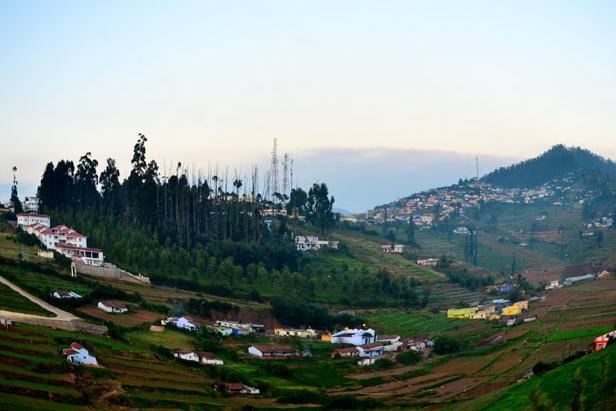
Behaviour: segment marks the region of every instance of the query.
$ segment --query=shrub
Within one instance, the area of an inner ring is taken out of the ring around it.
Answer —
[[[386,358],[380,358],[382,359],[377,359],[372,367],[375,369],[380,370],[388,369],[392,367],[395,363],[391,360]]]
[[[452,337],[442,335],[436,337],[434,341],[434,347],[433,349],[436,354],[442,354],[455,353],[461,350],[461,343],[456,339]]]
[[[421,355],[420,353],[416,351],[411,350],[409,351],[403,352],[397,355],[396,358],[397,362],[398,362],[405,365],[414,365],[420,362],[421,360]]]

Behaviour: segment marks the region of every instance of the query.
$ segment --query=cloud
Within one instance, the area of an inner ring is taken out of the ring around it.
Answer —
[[[425,150],[380,148],[364,149],[338,148],[308,151],[296,153],[295,158],[296,169],[300,174],[296,176],[300,186],[306,187],[316,181],[327,183],[330,191],[336,198],[335,206],[356,212],[389,202],[412,193],[435,187],[448,185],[457,182],[460,178],[475,177],[475,155],[443,150]],[[479,159],[480,175],[486,174],[496,168],[516,162],[517,158],[506,156],[482,155]]]

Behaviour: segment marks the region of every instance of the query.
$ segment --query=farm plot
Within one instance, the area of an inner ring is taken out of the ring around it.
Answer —
[[[430,283],[431,282],[439,281],[445,278],[442,274],[425,267],[418,265],[403,257],[404,256],[383,253],[381,249],[381,244],[373,239],[356,233],[339,230],[335,230],[333,237],[343,242],[348,248],[351,254],[359,261],[374,267],[385,269],[394,274],[413,277],[421,281]]]
[[[420,334],[425,334],[438,333],[457,330],[468,329],[470,325],[476,332],[479,329],[489,329],[489,323],[477,320],[469,320],[447,319],[445,313],[439,313],[435,314],[430,312],[424,311],[410,313],[401,311],[392,311],[388,312],[369,313],[365,315],[366,319],[372,324],[377,327],[382,334],[395,334],[404,337],[411,337]]]
[[[112,322],[115,324],[125,327],[132,327],[152,323],[162,318],[162,315],[141,309],[130,307],[129,312],[120,314],[111,314],[103,311],[96,306],[90,305],[78,308],[78,311],[88,315],[92,317]]]

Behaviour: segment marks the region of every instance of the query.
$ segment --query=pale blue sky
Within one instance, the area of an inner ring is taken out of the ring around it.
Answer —
[[[349,148],[370,150],[374,147],[454,151],[472,155],[523,157],[536,154],[557,143],[583,145],[613,159],[616,155],[616,2],[512,1],[405,1],[280,1],[272,2],[104,1],[2,1],[0,7],[0,136],[2,140],[0,184],[8,181],[11,165],[18,165],[24,183],[36,184],[45,162],[63,157],[75,159],[88,150],[101,160],[112,155],[126,168],[137,132],[149,135],[149,153],[161,163],[180,160],[206,168],[208,163],[229,164],[233,167],[260,161],[269,153],[272,138],[277,137],[283,148],[298,157],[318,149]],[[300,175],[315,176],[315,170],[298,170]],[[472,163],[467,170],[452,170],[460,174],[472,174]],[[323,176],[324,181],[335,181],[338,175]],[[352,175],[353,169],[340,170]]]

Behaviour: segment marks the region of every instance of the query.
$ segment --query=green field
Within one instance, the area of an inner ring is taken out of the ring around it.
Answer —
[[[438,313],[436,314],[424,311],[411,313],[400,311],[387,312],[367,315],[366,318],[370,324],[374,324],[382,335],[399,335],[403,337],[411,337],[418,334],[435,333],[439,333],[463,328],[469,325],[475,325],[481,323],[477,321],[467,320],[446,319],[446,313]]]
[[[54,317],[54,315],[33,302],[22,296],[4,284],[0,284],[0,309],[14,312]],[[2,272],[0,269],[0,275]]]
[[[613,330],[615,328],[612,326],[598,326],[600,327],[583,328],[579,329],[565,330],[558,330],[554,331],[548,336],[547,341],[550,342],[561,341],[566,340],[570,340],[587,337],[595,337],[604,334]]]
[[[128,333],[125,338],[132,343],[147,347],[150,345],[162,346],[169,349],[194,348],[194,337],[181,332],[168,329],[166,329],[162,332],[141,331]]]

